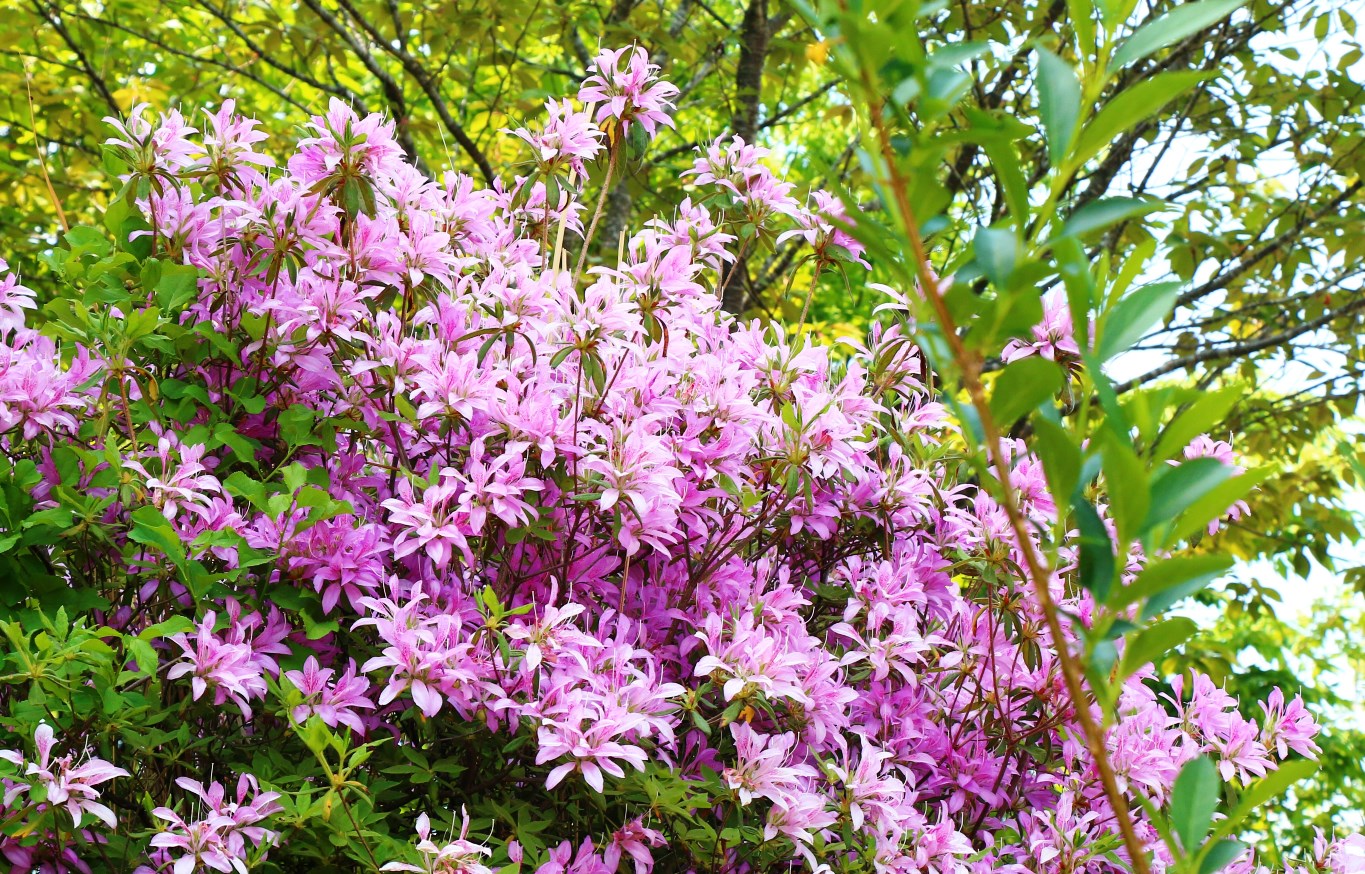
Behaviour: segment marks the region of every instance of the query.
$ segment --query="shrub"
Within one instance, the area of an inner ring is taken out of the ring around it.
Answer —
[[[862,270],[863,251],[838,200],[818,191],[802,203],[751,143],[719,141],[696,160],[695,194],[621,240],[610,266],[587,266],[600,214],[581,199],[591,174],[603,185],[664,125],[672,91],[636,49],[602,54],[578,101],[549,102],[543,127],[514,132],[533,152],[524,175],[490,191],[455,173],[433,182],[405,161],[389,122],[334,102],[279,165],[257,149],[263,139],[228,101],[196,130],[177,111],[116,122],[108,159],[126,182],[101,231],[74,228],[49,259],[65,290],[41,309],[13,276],[3,282],[3,631],[3,852],[17,870],[562,872],[665,871],[1126,871],[1115,815],[1060,675],[1057,646],[1021,573],[1021,548],[999,503],[974,484],[965,443],[940,402],[897,295],[861,346],[837,351],[774,324],[737,321],[717,309],[738,253],[779,238],[801,240],[810,270]],[[1176,780],[1253,787],[1287,757],[1315,755],[1313,719],[1277,693],[1254,721],[1206,677],[1163,679],[1129,658],[1106,751],[1158,866],[1172,858],[1162,834],[1209,831]],[[1091,598],[1072,581],[1078,540],[1063,538],[1042,466],[1016,441],[1008,474],[1041,547],[1068,557],[1050,584],[1068,635],[1089,616]],[[1071,354],[1047,328],[1009,355]],[[1352,844],[1322,845],[1314,864],[1339,869]],[[1144,565],[1134,550],[1125,581]]]

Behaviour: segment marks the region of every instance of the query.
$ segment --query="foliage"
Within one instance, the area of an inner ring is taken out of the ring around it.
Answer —
[[[999,2],[926,4],[915,25],[940,62],[927,103],[909,86],[891,95],[906,108],[908,130],[938,129],[941,141],[916,166],[925,208],[937,217],[925,230],[937,271],[946,275],[970,248],[976,229],[1006,217],[1013,199],[1052,193],[1062,214],[1109,215],[1116,223],[1077,239],[1092,261],[1115,273],[1141,271],[1144,280],[1182,282],[1173,315],[1149,326],[1135,353],[1120,360],[1116,394],[1172,378],[1204,388],[1228,386],[1238,399],[1210,429],[1277,473],[1251,500],[1253,526],[1232,545],[1239,554],[1287,554],[1300,566],[1331,537],[1356,538],[1362,527],[1340,500],[1364,461],[1350,443],[1304,462],[1298,449],[1358,410],[1361,352],[1360,224],[1362,219],[1361,47],[1351,6],[1325,0],[1259,0],[1231,16],[1191,18],[1179,41],[1124,63],[1088,97],[1099,125],[1065,134],[1095,153],[1059,178],[1052,170],[1060,140],[1042,137],[1043,128],[1080,120],[1050,87],[1100,65],[1104,32],[1133,33],[1177,3]],[[863,133],[857,112],[829,66],[829,36],[779,0],[462,1],[437,7],[394,0],[311,0],[302,4],[161,0],[154,14],[129,1],[0,0],[6,14],[0,26],[0,224],[10,229],[11,258],[35,288],[51,281],[35,257],[59,238],[58,203],[74,223],[91,223],[110,192],[102,163],[103,119],[137,104],[199,106],[237,97],[274,134],[288,134],[335,96],[359,111],[385,111],[394,121],[401,148],[433,179],[448,165],[490,181],[517,153],[497,132],[535,113],[546,96],[571,88],[581,79],[597,45],[638,41],[681,82],[676,129],[617,169],[598,238],[601,255],[613,255],[621,232],[680,201],[693,152],[723,130],[774,149],[791,179],[846,188],[870,212],[883,208],[854,152]],[[794,243],[770,249],[760,240],[741,257],[725,306],[812,327],[827,337],[858,338],[878,298],[838,271],[824,270],[806,320],[801,318],[813,268]],[[1019,171],[1003,186],[992,168],[1003,154]],[[984,124],[996,132],[989,145],[957,133]],[[900,4],[875,2],[853,6],[868,16]]]
[[[588,267],[615,167],[669,123],[670,96],[641,51],[603,52],[579,95],[596,105],[550,104],[543,125],[515,132],[533,155],[522,177],[486,190],[453,173],[434,183],[405,161],[395,125],[333,102],[275,170],[252,123],[225,106],[196,120],[137,111],[116,126],[106,155],[123,183],[98,229],[74,227],[46,260],[59,285],[42,302],[10,276],[4,282],[4,612],[4,853],[22,867],[165,870],[613,871],[790,869],[1200,871],[1253,864],[1233,836],[1253,811],[1310,768],[1317,728],[1298,700],[1271,693],[1257,722],[1206,677],[1168,682],[1150,667],[1194,632],[1187,619],[1153,619],[1225,565],[1169,552],[1218,525],[1257,479],[1201,432],[1213,417],[1187,394],[1141,391],[1118,403],[1100,365],[1160,317],[1169,294],[1092,271],[1055,200],[977,235],[972,259],[946,283],[929,274],[906,182],[918,145],[895,139],[880,77],[896,43],[921,96],[934,71],[917,55],[913,9],[870,19],[830,7],[809,15],[841,43],[830,58],[848,73],[874,134],[860,160],[891,208],[880,216],[848,210],[830,193],[799,198],[753,146],[722,138],[693,164],[688,199],[619,241],[616,261]],[[842,356],[772,324],[737,321],[718,307],[747,240],[798,241],[816,276],[877,261],[900,280],[862,347]],[[1342,871],[1359,845],[1353,837],[1314,850],[1313,869]],[[987,392],[980,373],[984,350],[1012,359]],[[1033,424],[1036,451],[999,433],[1017,418]],[[1059,270],[1070,294],[1042,304],[1037,286]],[[593,208],[581,188],[588,165],[602,183]],[[934,385],[961,379],[971,403]],[[1053,146],[1061,168],[1078,161],[1070,146]],[[1079,417],[1063,423],[1055,402],[1076,404]]]

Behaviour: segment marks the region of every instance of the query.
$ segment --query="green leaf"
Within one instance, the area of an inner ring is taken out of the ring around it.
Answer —
[[[87,252],[92,252],[100,257],[105,257],[111,253],[113,246],[105,235],[98,229],[86,226],[75,226],[65,233],[63,238],[69,246],[73,253],[83,254]]]
[[[1079,553],[1079,581],[1082,586],[1093,594],[1096,600],[1101,603],[1105,602],[1112,587],[1117,567],[1114,547],[1108,531],[1094,507],[1083,497],[1078,494],[1073,500],[1074,509],[1079,533],[1078,543]]]
[[[980,228],[975,236],[973,247],[977,262],[988,279],[999,288],[1005,288],[1016,267],[1019,255],[1019,244],[1017,236],[1013,231],[994,228]]]
[[[1070,18],[1082,51],[1093,49],[1095,41],[1094,7],[1091,0],[1067,0],[1067,5]]]
[[[1037,356],[1018,360],[1008,365],[993,383],[990,401],[990,407],[993,417],[1002,429],[1008,429],[1014,422],[1057,394],[1065,384],[1065,376],[1060,367],[1050,360]]]
[[[1201,0],[1201,2],[1183,3],[1161,16],[1140,26],[1116,51],[1110,61],[1110,69],[1115,70],[1180,41],[1219,22],[1244,4],[1247,0]]]
[[[314,431],[315,411],[309,407],[299,404],[295,404],[280,413],[278,421],[280,435],[290,447],[321,444]]]
[[[993,142],[985,144],[983,148],[998,179],[1011,215],[1020,229],[1026,226],[1030,216],[1027,181],[1021,167],[1018,151],[1011,142]]]
[[[1147,472],[1131,447],[1110,433],[1102,445],[1103,467],[1107,483],[1106,493],[1109,497],[1111,514],[1116,524],[1118,543],[1130,543],[1139,533],[1150,507],[1150,487]]]
[[[198,272],[195,268],[185,265],[166,264],[162,266],[161,275],[155,285],[155,291],[157,299],[163,309],[169,312],[177,312],[198,294]]]
[[[1079,164],[1087,161],[1126,132],[1156,114],[1168,104],[1197,84],[1215,75],[1205,71],[1176,71],[1161,73],[1141,81],[1119,92],[1090,120],[1081,133],[1075,147],[1073,157]]]
[[[254,462],[255,456],[256,443],[240,434],[228,423],[218,423],[213,432],[215,439],[232,449],[237,458],[248,463]]]
[[[1197,499],[1192,499],[1177,523],[1167,533],[1164,544],[1171,544],[1192,535],[1205,528],[1209,523],[1225,514],[1237,501],[1242,499],[1258,485],[1270,477],[1272,470],[1262,469],[1229,476],[1225,481],[1216,485]]]
[[[1046,133],[1049,161],[1054,166],[1058,165],[1066,154],[1075,136],[1080,114],[1081,88],[1072,66],[1052,52],[1039,48],[1038,77],[1040,116]]]
[[[1043,416],[1034,419],[1034,427],[1037,438],[1034,449],[1042,462],[1049,489],[1058,506],[1058,514],[1063,517],[1067,514],[1063,505],[1063,496],[1071,496],[1079,480],[1081,464],[1080,453],[1070,434],[1058,424]]]
[[[1118,679],[1120,683],[1148,663],[1159,664],[1160,660],[1172,649],[1188,640],[1197,630],[1195,623],[1187,617],[1174,617],[1144,628],[1128,640],[1120,665]]]
[[[1158,525],[1173,521],[1188,507],[1233,476],[1232,468],[1213,458],[1195,458],[1161,472],[1153,478],[1151,505],[1143,529],[1149,530]]]
[[[1215,874],[1239,857],[1246,849],[1247,845],[1237,840],[1225,839],[1209,845],[1203,852],[1203,858],[1199,868],[1199,874]]]
[[[1221,795],[1221,785],[1214,764],[1208,757],[1201,755],[1186,763],[1176,780],[1172,790],[1170,809],[1171,822],[1187,853],[1194,849],[1208,832]]]
[[[183,566],[185,559],[184,546],[176,532],[160,511],[150,505],[137,508],[131,515],[132,527],[128,534],[129,539],[142,544],[155,547],[169,558],[178,566]]]
[[[1096,355],[1100,362],[1104,362],[1132,346],[1151,328],[1163,319],[1172,309],[1182,284],[1174,281],[1151,284],[1135,290],[1116,304],[1104,319],[1104,329],[1098,340]]]
[[[1243,793],[1235,808],[1228,814],[1227,818],[1219,822],[1213,832],[1212,839],[1219,839],[1232,833],[1259,806],[1282,795],[1293,784],[1315,773],[1320,765],[1316,762],[1304,758],[1281,763],[1278,768],[1259,780]]]
[[[1149,565],[1144,568],[1133,583],[1117,592],[1109,605],[1115,610],[1121,610],[1133,603],[1146,600],[1142,618],[1147,619],[1160,613],[1183,598],[1201,589],[1230,568],[1233,563],[1231,556],[1216,554],[1205,554],[1172,558]]]
[[[1229,386],[1215,391],[1202,393],[1185,411],[1181,413],[1162,431],[1153,451],[1153,460],[1165,460],[1178,454],[1196,437],[1207,432],[1214,423],[1222,421],[1235,403],[1246,396],[1246,390],[1240,386]]]
[[[1159,209],[1164,205],[1162,201],[1151,198],[1112,197],[1090,203],[1078,210],[1066,220],[1060,233],[1053,241],[1073,237],[1080,237],[1101,230],[1128,219],[1146,215]]]

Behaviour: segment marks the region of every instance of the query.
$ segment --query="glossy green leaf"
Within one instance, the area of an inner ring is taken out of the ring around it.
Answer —
[[[1148,529],[1174,520],[1188,507],[1229,479],[1233,473],[1228,466],[1214,458],[1194,458],[1157,474],[1153,479],[1151,504],[1144,528]]]
[[[1181,282],[1162,282],[1136,289],[1114,306],[1104,320],[1104,329],[1097,342],[1096,356],[1102,362],[1107,361],[1133,345],[1148,331],[1169,314],[1181,288]]]
[[[1034,429],[1038,436],[1033,448],[1042,462],[1049,489],[1058,506],[1059,514],[1065,516],[1064,500],[1069,500],[1079,481],[1081,466],[1080,452],[1070,434],[1058,424],[1043,416],[1034,418]]]
[[[1108,531],[1093,505],[1083,497],[1078,495],[1072,500],[1079,536],[1079,583],[1100,602],[1106,601],[1113,586],[1117,565],[1114,546]]]
[[[1118,541],[1123,543],[1130,542],[1137,537],[1147,516],[1151,500],[1147,472],[1131,447],[1110,434],[1104,442],[1102,448],[1103,465],[1112,516],[1116,524]]]
[[[1120,611],[1131,604],[1146,600],[1142,618],[1149,618],[1160,613],[1181,599],[1201,589],[1229,569],[1233,562],[1229,556],[1218,554],[1183,556],[1157,561],[1146,566],[1133,583],[1116,592],[1109,606]]]
[[[1081,108],[1081,88],[1072,66],[1052,52],[1039,48],[1038,53],[1038,80],[1040,116],[1046,134],[1049,160],[1055,167],[1066,154],[1075,136]]]
[[[1057,394],[1064,386],[1065,376],[1060,367],[1053,362],[1041,357],[1035,356],[1011,362],[995,380],[992,386],[990,408],[994,419],[1002,429],[1008,429],[1014,422]]]
[[[996,228],[983,228],[978,231],[974,240],[973,247],[977,262],[988,279],[999,288],[1006,287],[1015,269],[1020,253],[1018,238],[1013,231]]]
[[[1202,71],[1176,71],[1161,73],[1137,83],[1117,94],[1087,123],[1076,142],[1074,156],[1077,161],[1087,161],[1128,131],[1160,112],[1165,106],[1199,83],[1209,78],[1212,74]]]
[[[1227,818],[1216,824],[1211,837],[1217,839],[1231,835],[1260,806],[1281,796],[1294,784],[1314,774],[1319,768],[1319,762],[1306,759],[1296,759],[1279,764],[1278,768],[1256,782],[1242,794],[1236,806],[1228,813]]]
[[[1171,650],[1188,640],[1197,630],[1195,623],[1187,617],[1175,617],[1154,624],[1143,629],[1128,639],[1121,662],[1117,679],[1121,681],[1149,663],[1158,663]]]
[[[1150,198],[1114,197],[1093,202],[1083,207],[1067,219],[1058,235],[1052,242],[1069,237],[1082,237],[1100,230],[1104,230],[1122,221],[1145,216],[1163,207],[1162,201]]]
[[[1173,457],[1182,451],[1197,436],[1207,433],[1214,424],[1222,420],[1239,400],[1244,398],[1246,390],[1241,386],[1229,386],[1218,390],[1202,393],[1162,431],[1153,451],[1154,460],[1165,460]]]
[[[1228,839],[1224,839],[1212,844],[1206,849],[1199,867],[1199,874],[1215,874],[1234,861],[1245,852],[1247,845],[1239,841]]]
[[[1221,796],[1221,784],[1214,763],[1206,756],[1200,755],[1185,764],[1175,782],[1171,792],[1170,814],[1171,824],[1187,853],[1192,852],[1208,833]]]
[[[1246,0],[1200,0],[1196,2],[1182,3],[1170,11],[1143,25],[1117,49],[1110,62],[1111,69],[1117,69],[1176,43],[1204,29],[1211,27],[1245,4]]]

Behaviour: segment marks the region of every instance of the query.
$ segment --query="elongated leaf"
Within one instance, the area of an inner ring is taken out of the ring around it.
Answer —
[[[1182,769],[1173,786],[1170,809],[1171,822],[1187,853],[1192,852],[1208,832],[1220,798],[1220,782],[1214,764],[1208,757],[1201,755],[1189,761]]]
[[[1138,534],[1148,513],[1151,493],[1147,473],[1131,447],[1110,435],[1105,441],[1102,448],[1103,462],[1111,511],[1117,528],[1117,540],[1121,543],[1131,542]]]
[[[1172,558],[1147,565],[1132,584],[1115,593],[1109,605],[1116,610],[1121,610],[1131,604],[1147,599],[1149,609],[1154,604],[1159,604],[1152,615],[1162,611],[1180,599],[1202,588],[1232,566],[1232,558],[1225,555],[1207,554]]]
[[[1305,759],[1297,759],[1283,763],[1274,771],[1259,780],[1242,795],[1236,807],[1228,814],[1227,818],[1219,822],[1213,832],[1211,839],[1218,839],[1232,834],[1251,813],[1261,805],[1280,796],[1295,783],[1315,773],[1319,766],[1317,762]]]
[[[1239,857],[1246,849],[1246,845],[1237,840],[1225,839],[1210,844],[1204,853],[1199,869],[1199,874],[1215,874]]]
[[[1213,458],[1195,458],[1162,472],[1152,482],[1152,500],[1144,528],[1148,530],[1157,525],[1172,521],[1189,506],[1229,479],[1234,473],[1229,466]]]
[[[1110,62],[1110,68],[1115,70],[1180,41],[1219,22],[1244,4],[1247,0],[1201,0],[1201,2],[1184,3],[1142,26],[1118,48]]]
[[[1042,416],[1037,416],[1034,421],[1035,432],[1038,438],[1034,448],[1042,462],[1049,490],[1058,506],[1058,515],[1064,517],[1067,513],[1062,501],[1071,496],[1079,481],[1081,465],[1080,452],[1070,434],[1058,424]]]
[[[1229,386],[1202,395],[1164,429],[1156,444],[1153,455],[1156,460],[1165,460],[1178,454],[1197,436],[1206,433],[1213,424],[1222,420],[1237,400],[1245,396],[1245,389],[1240,386]]]
[[[150,505],[135,509],[131,515],[133,524],[128,534],[129,539],[142,544],[154,547],[169,558],[178,566],[183,565],[186,555],[183,543],[169,522],[160,511]]]
[[[1036,356],[1019,360],[1009,364],[994,382],[990,402],[990,407],[994,418],[1002,428],[1007,428],[1018,419],[1054,396],[1064,385],[1065,376],[1059,366],[1049,360]]]
[[[1049,160],[1054,166],[1060,162],[1074,139],[1080,114],[1081,88],[1074,71],[1070,64],[1048,50],[1039,49],[1039,95],[1040,115],[1046,134]]]
[[[1222,516],[1238,501],[1243,499],[1258,485],[1266,480],[1273,473],[1269,468],[1231,476],[1225,481],[1210,489],[1196,500],[1192,500],[1175,526],[1171,528],[1166,538],[1166,544],[1171,544],[1192,535],[1208,526],[1210,522]]]
[[[1175,617],[1152,625],[1142,630],[1129,639],[1120,664],[1118,680],[1122,681],[1148,663],[1157,663],[1172,649],[1188,640],[1197,630],[1195,623],[1187,617]]]
[[[1125,132],[1131,129],[1144,120],[1155,115],[1169,103],[1200,82],[1214,75],[1203,71],[1175,71],[1161,73],[1120,92],[1101,109],[1082,131],[1075,146],[1074,157],[1081,162],[1087,161]]]
[[[973,245],[977,262],[988,279],[999,288],[1005,288],[1015,268],[1019,253],[1019,243],[1017,237],[1013,231],[995,228],[981,228],[976,234]]]
[[[1021,167],[1017,149],[1010,142],[993,142],[985,144],[983,148],[998,179],[1011,215],[1018,227],[1022,229],[1027,224],[1029,217],[1028,186]]]
[[[1078,494],[1073,500],[1075,514],[1079,531],[1079,577],[1081,585],[1093,594],[1098,603],[1106,601],[1112,586],[1117,567],[1114,547],[1107,529],[1093,506],[1083,497]]]
[[[1142,287],[1131,293],[1114,306],[1104,321],[1104,329],[1097,346],[1097,356],[1102,363],[1132,346],[1151,328],[1162,320],[1171,310],[1181,287],[1180,282],[1162,282]]]
[[[1069,237],[1081,237],[1094,232],[1105,229],[1125,220],[1148,214],[1164,206],[1160,200],[1149,198],[1114,197],[1100,200],[1086,205],[1068,218],[1059,234],[1052,242]]]

